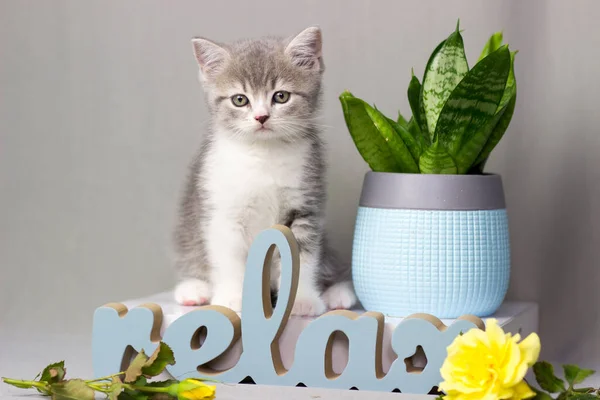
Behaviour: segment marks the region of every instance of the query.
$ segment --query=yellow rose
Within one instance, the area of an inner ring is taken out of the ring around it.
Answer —
[[[177,397],[178,400],[211,400],[215,398],[216,387],[211,385],[206,384],[200,380],[188,378],[174,385],[170,388],[169,394]]]
[[[446,395],[446,400],[492,400],[503,399],[518,400],[530,398],[535,395],[524,380],[527,371],[537,360],[540,350],[540,341],[538,335],[533,333],[521,342],[518,334],[514,336],[503,331],[495,319],[489,319],[486,324],[486,330],[472,329],[457,337],[448,348],[448,355],[441,368],[441,374],[444,381],[438,386]]]

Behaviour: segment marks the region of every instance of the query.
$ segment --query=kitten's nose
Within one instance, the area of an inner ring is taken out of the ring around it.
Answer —
[[[262,124],[263,124],[269,119],[269,115],[263,115],[259,116],[255,116],[255,119],[261,123]]]

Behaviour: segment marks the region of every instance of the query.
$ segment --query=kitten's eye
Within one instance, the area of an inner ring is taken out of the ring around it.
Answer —
[[[279,103],[281,104],[285,103],[289,100],[290,96],[290,93],[286,91],[277,91],[273,96],[273,100],[275,103]]]
[[[242,107],[248,104],[249,102],[248,98],[244,95],[240,94],[237,94],[231,97],[231,99],[232,103],[236,106],[238,107]]]

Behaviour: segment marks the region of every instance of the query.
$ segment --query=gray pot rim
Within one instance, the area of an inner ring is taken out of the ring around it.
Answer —
[[[494,210],[506,208],[502,179],[500,175],[491,173],[472,175],[448,175],[393,173],[369,171],[365,174],[359,206],[363,207],[393,209],[438,210]]]

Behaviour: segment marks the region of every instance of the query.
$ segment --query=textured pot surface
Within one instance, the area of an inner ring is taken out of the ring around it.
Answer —
[[[353,279],[358,297],[366,309],[397,316],[405,316],[418,312],[426,312],[442,318],[453,318],[466,314],[485,316],[493,313],[501,304],[508,288],[510,269],[510,257],[508,223],[501,178],[497,175],[440,175],[394,174],[369,172],[365,178],[355,229],[353,252]]]

